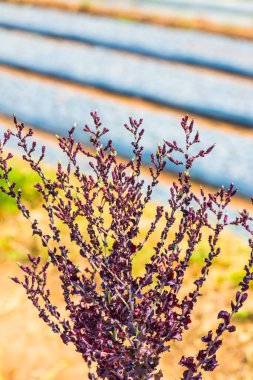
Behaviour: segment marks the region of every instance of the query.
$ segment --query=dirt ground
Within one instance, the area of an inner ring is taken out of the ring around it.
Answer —
[[[134,5],[124,3],[123,1],[113,0],[106,1],[102,0],[21,0],[4,0],[11,3],[24,4],[60,9],[77,12],[87,12],[91,14],[118,18],[123,19],[149,23],[153,24],[178,28],[193,29],[207,32],[216,33],[227,36],[246,39],[253,40],[253,32],[252,27],[234,25],[233,22],[229,24],[217,22],[200,17],[194,17],[190,19],[182,14],[182,16],[176,16],[169,11],[162,11],[151,7],[150,10]]]

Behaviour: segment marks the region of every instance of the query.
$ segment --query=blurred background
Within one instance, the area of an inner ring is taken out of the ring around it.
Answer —
[[[0,136],[8,128],[13,128],[12,115],[34,129],[39,145],[47,145],[46,169],[50,174],[58,159],[64,160],[57,148],[55,134],[64,135],[76,123],[76,138],[88,145],[82,132],[84,124],[91,124],[90,112],[97,110],[104,125],[108,126],[119,156],[131,157],[128,136],[123,126],[130,116],[144,119],[145,136],[143,142],[145,147],[144,162],[148,165],[150,154],[163,139],[185,141],[179,121],[186,114],[193,118],[200,135],[202,148],[217,143],[214,151],[206,158],[198,162],[191,172],[196,188],[200,182],[208,189],[214,189],[222,184],[227,186],[233,181],[238,189],[238,198],[230,207],[231,216],[244,207],[252,211],[251,203],[247,200],[253,193],[253,1],[249,0],[75,0],[9,0],[0,2]],[[15,275],[20,272],[15,262],[25,260],[26,250],[40,254],[40,244],[32,238],[29,229],[11,202],[0,195],[0,333],[0,380],[49,380],[86,379],[86,369],[80,357],[71,347],[67,347],[42,324],[21,290],[9,280],[8,275]],[[221,242],[223,255],[215,264],[203,297],[195,311],[192,329],[185,334],[185,342],[176,344],[172,353],[163,358],[162,366],[167,380],[180,379],[181,369],[176,365],[182,354],[193,355],[201,346],[200,337],[215,325],[216,312],[229,303],[243,274],[243,266],[249,255],[244,235],[231,230],[224,235]],[[253,380],[253,293],[251,288],[251,299],[235,320],[239,332],[227,337],[219,356],[221,364],[214,373],[206,374],[206,379]],[[34,212],[40,214],[39,201],[32,184],[37,178],[17,159],[15,179],[24,192],[24,197]],[[168,196],[167,186],[176,175],[175,167],[169,166],[154,200],[165,202]],[[207,248],[203,243],[193,260],[188,284],[198,271],[207,253]],[[147,223],[152,217],[152,206],[145,217]],[[17,149],[14,141],[9,149]]]

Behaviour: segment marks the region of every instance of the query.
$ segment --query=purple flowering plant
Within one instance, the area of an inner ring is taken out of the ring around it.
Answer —
[[[190,172],[195,160],[209,154],[214,146],[191,155],[191,147],[199,142],[199,134],[194,132],[194,124],[184,117],[181,122],[185,138],[185,147],[180,147],[176,141],[164,141],[151,156],[150,181],[146,188],[141,175],[143,147],[141,141],[143,135],[142,122],[130,118],[125,127],[132,137],[133,160],[124,161],[119,158],[110,139],[102,145],[109,130],[103,127],[97,113],[91,113],[94,125],[91,129],[87,124],[84,129],[94,149],[88,150],[73,138],[74,126],[69,132],[67,137],[58,137],[59,145],[70,161],[65,169],[59,161],[54,180],[47,178],[41,166],[45,153],[44,145],[39,159],[33,158],[37,143],[32,140],[33,131],[14,119],[16,129],[6,131],[0,143],[0,190],[15,200],[18,208],[31,225],[32,234],[38,236],[48,255],[46,263],[39,257],[28,254],[28,265],[19,265],[25,276],[21,279],[11,278],[14,282],[22,286],[43,320],[59,335],[65,344],[72,343],[88,365],[89,379],[130,380],[158,380],[164,376],[158,366],[162,353],[170,350],[170,342],[183,340],[183,332],[189,328],[192,312],[201,294],[201,289],[207,278],[214,259],[220,254],[219,239],[221,232],[228,226],[235,225],[244,228],[251,236],[253,232],[250,226],[252,219],[246,210],[241,211],[234,220],[229,220],[226,210],[236,192],[233,183],[227,190],[222,186],[217,192],[207,193],[201,187],[199,196],[193,192]],[[246,300],[250,282],[253,278],[253,240],[249,238],[249,259],[244,268],[245,274],[232,301],[230,310],[221,310],[217,316],[219,323],[216,330],[208,332],[202,339],[205,347],[194,356],[181,358],[179,363],[184,369],[181,379],[185,380],[202,379],[205,371],[213,371],[218,364],[216,354],[221,345],[224,331],[232,332],[236,329],[231,323],[232,316],[240,309]],[[48,216],[47,234],[22,201],[22,192],[11,179],[11,160],[14,155],[5,152],[7,143],[11,137],[16,137],[23,152],[23,159],[40,178],[35,187],[43,199],[43,206]],[[154,206],[154,217],[144,237],[140,233],[141,219],[168,161],[183,168],[178,175],[178,179],[168,187],[168,206]],[[203,263],[199,277],[193,282],[193,290],[181,297],[186,271],[198,244],[203,238],[203,230],[208,230],[208,254]],[[61,314],[58,307],[52,303],[47,278],[48,270],[52,265],[59,275],[65,306],[65,315]],[[150,260],[145,266],[145,274],[133,275],[133,262],[137,254],[143,254],[150,238],[155,232],[158,238]],[[77,162],[77,156],[86,156],[94,175],[84,175]],[[77,266],[71,255],[72,245],[77,247],[83,270]],[[70,245],[65,244],[60,225],[65,225],[69,231]],[[186,249],[180,244],[186,240]],[[164,227],[158,227],[162,221]]]

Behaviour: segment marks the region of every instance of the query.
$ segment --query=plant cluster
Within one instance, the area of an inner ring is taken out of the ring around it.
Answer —
[[[222,186],[216,193],[207,193],[201,187],[199,196],[193,192],[190,173],[194,161],[210,153],[214,146],[191,155],[191,147],[199,142],[199,134],[193,132],[193,122],[189,122],[187,117],[183,118],[181,124],[185,137],[185,147],[180,147],[176,141],[164,141],[151,156],[150,183],[146,186],[141,173],[143,147],[140,142],[144,132],[141,126],[142,122],[130,118],[125,127],[132,137],[133,158],[125,162],[119,158],[111,140],[106,140],[108,129],[103,127],[97,113],[91,113],[95,127],[84,126],[84,131],[88,136],[94,149],[88,150],[73,138],[75,127],[70,130],[67,137],[58,137],[60,147],[68,157],[69,163],[65,168],[59,161],[54,180],[47,178],[41,165],[45,152],[44,146],[39,159],[35,159],[36,142],[32,141],[33,130],[28,130],[14,118],[16,131],[6,131],[0,143],[0,191],[15,200],[18,208],[31,225],[32,234],[38,236],[48,253],[47,263],[29,254],[29,264],[20,266],[24,274],[23,279],[12,278],[25,289],[27,296],[38,310],[39,315],[66,344],[72,343],[89,366],[89,379],[130,380],[157,380],[163,377],[162,371],[157,369],[162,352],[170,351],[170,342],[183,340],[183,332],[189,328],[192,313],[214,260],[220,253],[219,238],[222,231],[230,225],[242,226],[252,236],[250,224],[253,220],[245,209],[234,220],[230,220],[226,211],[229,204],[236,191],[233,184],[227,189]],[[218,364],[216,354],[221,345],[224,331],[232,332],[236,329],[231,323],[231,318],[242,306],[246,299],[250,282],[253,278],[253,241],[249,239],[249,261],[245,266],[245,274],[231,303],[231,310],[221,310],[217,317],[220,321],[216,330],[208,332],[202,339],[206,346],[193,357],[182,357],[179,363],[184,369],[181,379],[186,380],[202,379],[204,371],[213,371]],[[49,233],[45,232],[22,201],[22,192],[10,178],[12,153],[5,153],[6,144],[12,136],[17,138],[19,147],[23,150],[23,158],[38,175],[41,180],[34,186],[43,198],[43,208],[47,211]],[[154,218],[144,237],[140,236],[140,224],[145,208],[151,200],[152,194],[168,161],[182,168],[176,181],[168,187],[168,205],[154,206]],[[185,276],[190,260],[203,236],[204,229],[208,231],[209,252],[203,263],[200,275],[195,279],[192,290],[182,296]],[[58,271],[67,312],[63,315],[51,301],[47,275],[50,265]],[[133,261],[137,254],[144,254],[149,239],[153,233],[159,234],[150,260],[145,266],[145,274],[133,276]],[[79,156],[88,158],[93,175],[83,174],[78,163]],[[71,243],[68,247],[64,242],[61,228],[63,224],[68,228]],[[71,255],[74,244],[78,249],[82,266],[77,266]]]

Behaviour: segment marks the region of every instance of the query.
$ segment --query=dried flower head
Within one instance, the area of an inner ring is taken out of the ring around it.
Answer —
[[[38,257],[28,255],[29,265],[19,265],[24,274],[24,279],[12,278],[24,288],[28,297],[38,310],[39,315],[66,344],[72,343],[89,366],[89,379],[129,380],[160,379],[164,375],[157,369],[162,352],[170,351],[170,342],[183,340],[183,332],[189,328],[192,312],[201,294],[201,289],[207,279],[213,261],[221,252],[218,242],[221,232],[229,225],[241,226],[252,235],[250,224],[252,219],[244,209],[235,220],[229,220],[226,210],[236,191],[233,184],[226,190],[223,186],[213,194],[207,193],[201,188],[200,195],[195,194],[192,189],[190,172],[195,160],[209,154],[214,146],[191,155],[191,147],[199,142],[199,134],[193,131],[193,122],[188,123],[188,117],[183,118],[181,124],[185,137],[185,147],[179,146],[176,141],[164,141],[151,156],[150,181],[146,188],[141,172],[143,147],[140,143],[143,135],[142,122],[131,118],[125,128],[132,136],[133,159],[126,161],[119,159],[111,140],[106,141],[108,129],[104,128],[97,113],[91,113],[95,127],[84,126],[84,130],[94,149],[88,150],[73,138],[75,126],[69,132],[68,137],[58,137],[59,145],[70,161],[65,169],[59,161],[54,180],[47,178],[41,165],[46,150],[43,146],[39,159],[35,159],[36,142],[32,141],[33,130],[28,130],[14,118],[16,131],[7,131],[0,143],[0,190],[15,200],[18,208],[31,225],[32,234],[39,236],[41,243],[47,250],[49,260],[45,263]],[[252,279],[253,253],[253,241],[249,239],[250,258],[245,267],[245,275],[228,311],[222,310],[217,317],[220,321],[216,331],[209,331],[202,339],[207,347],[199,351],[195,357],[182,357],[180,363],[185,369],[181,379],[202,379],[204,371],[213,371],[217,365],[216,353],[222,343],[222,336],[225,331],[233,332],[235,328],[231,323],[231,318],[242,306],[246,300],[249,284]],[[42,197],[49,221],[46,234],[22,201],[22,193],[10,179],[12,153],[5,153],[6,142],[15,136],[23,152],[23,158],[38,175],[41,181],[34,185]],[[168,187],[168,205],[159,205],[154,208],[154,218],[144,237],[140,233],[141,219],[168,161],[183,168],[179,173],[178,179]],[[180,291],[184,285],[185,274],[197,245],[201,241],[203,229],[209,230],[209,253],[204,261],[200,276],[194,280],[194,290],[181,297]],[[67,312],[63,315],[51,301],[47,278],[48,269],[52,266],[58,271]],[[133,262],[136,256],[147,247],[148,241],[154,231],[159,236],[143,275],[133,276]],[[83,174],[77,161],[79,156],[88,158],[93,175]],[[74,244],[78,249],[82,266],[77,266],[71,254]],[[67,247],[60,227],[63,223],[68,229],[71,243]],[[183,240],[187,242],[186,250],[182,244]]]

